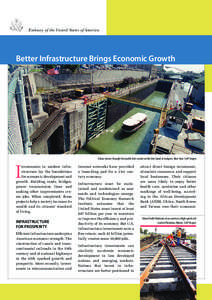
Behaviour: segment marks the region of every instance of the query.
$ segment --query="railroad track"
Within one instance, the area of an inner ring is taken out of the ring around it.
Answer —
[[[155,294],[161,293],[161,295],[168,293],[169,297],[164,299],[176,299],[170,295],[172,294],[179,293],[184,293],[187,297],[179,299],[187,299],[196,300],[196,252],[190,248],[190,252],[186,247],[179,246],[175,247],[169,247],[167,244],[159,248],[157,245],[151,245],[150,247],[140,252],[140,294],[141,298],[149,294]]]

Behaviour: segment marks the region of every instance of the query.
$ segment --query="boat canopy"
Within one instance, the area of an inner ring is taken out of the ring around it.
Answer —
[[[123,122],[123,125],[129,126],[133,126],[139,123],[144,121],[147,117],[147,115],[143,113],[136,113],[136,114],[132,116]]]

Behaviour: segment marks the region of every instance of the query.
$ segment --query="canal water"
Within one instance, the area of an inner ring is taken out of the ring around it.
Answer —
[[[160,118],[160,112],[152,111],[149,109],[133,108],[116,122],[95,138],[90,141],[84,148],[77,152],[77,154],[148,154],[150,145],[154,134],[154,129],[158,127],[158,123]],[[130,134],[123,132],[121,128],[123,121],[138,112],[145,113],[147,116],[147,122],[139,129],[135,132]],[[166,93],[159,92],[155,91],[152,94],[142,101],[142,103],[160,107],[164,106],[167,100]],[[137,97],[135,94],[132,96]]]

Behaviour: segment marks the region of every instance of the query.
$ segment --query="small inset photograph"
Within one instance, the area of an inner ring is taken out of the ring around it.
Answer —
[[[48,64],[36,65],[8,65],[8,154],[140,154],[203,154],[205,141],[205,124],[204,109],[205,105],[204,86],[204,65],[147,65],[115,64],[111,65],[104,63],[92,65],[67,65]]]
[[[171,226],[169,225],[149,225],[140,227],[140,300],[192,300],[196,299],[196,281],[197,277],[196,252],[196,225]]]

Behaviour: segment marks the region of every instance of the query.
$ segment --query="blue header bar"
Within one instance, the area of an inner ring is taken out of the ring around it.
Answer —
[[[194,64],[212,64],[212,56],[211,52],[212,44],[212,36],[0,36],[1,53],[0,60],[0,64],[43,64],[47,63],[62,64],[99,64],[103,63],[112,64]]]

